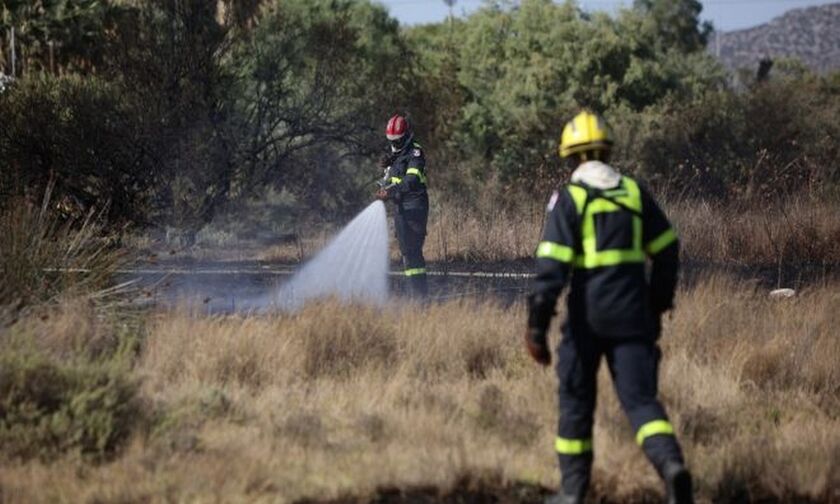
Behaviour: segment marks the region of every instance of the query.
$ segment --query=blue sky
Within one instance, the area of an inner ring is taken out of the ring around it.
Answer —
[[[701,18],[713,21],[716,28],[724,31],[745,28],[766,22],[790,9],[838,2],[837,0],[701,0],[704,6]],[[426,23],[440,21],[446,17],[448,10],[443,0],[378,0],[388,7],[392,15],[405,24]],[[588,10],[600,10],[613,11],[622,6],[632,5],[632,0],[578,0],[579,5]],[[482,4],[482,0],[457,0],[454,10],[456,15],[463,15],[476,9]]]

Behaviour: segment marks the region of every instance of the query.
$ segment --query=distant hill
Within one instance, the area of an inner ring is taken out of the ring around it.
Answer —
[[[767,23],[748,29],[712,34],[708,47],[711,52],[719,57],[726,67],[733,69],[744,68],[757,69],[760,59],[769,58],[796,57],[818,72],[840,70],[840,3],[791,10]]]

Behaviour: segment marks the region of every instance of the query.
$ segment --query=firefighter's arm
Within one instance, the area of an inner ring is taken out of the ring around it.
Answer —
[[[679,263],[679,242],[676,232],[659,206],[643,187],[642,192],[643,216],[643,241],[646,252],[652,262],[652,267],[650,279],[650,305],[654,315],[658,316],[672,308],[678,279]]]
[[[379,187],[374,196],[376,199],[384,201],[389,198],[388,189],[391,184],[391,178],[390,174],[391,170],[391,165],[394,160],[394,155],[390,152],[384,152],[379,158],[377,162],[378,167],[383,171],[383,176],[377,183]]]
[[[419,189],[421,185],[426,185],[425,164],[425,158],[422,150],[418,147],[412,147],[410,155],[411,155],[406,172],[398,182],[397,180],[389,190],[389,196],[397,198],[404,193]]]
[[[528,325],[525,338],[528,351],[537,362],[543,365],[550,365],[551,358],[547,338],[547,331],[553,316],[557,300],[568,280],[575,255],[575,241],[578,217],[574,204],[567,191],[563,190],[552,196],[544,229],[543,237],[536,251],[537,272],[531,293],[528,297]]]
[[[418,168],[412,167],[407,170],[406,175],[402,177],[400,181],[394,183],[387,188],[389,198],[398,198],[403,194],[416,189],[420,183],[422,171],[421,173]]]

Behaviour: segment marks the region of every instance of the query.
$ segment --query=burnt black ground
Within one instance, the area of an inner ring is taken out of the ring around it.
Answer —
[[[271,292],[289,278],[299,265],[284,263],[195,261],[180,259],[153,263],[139,262],[122,271],[116,279],[120,282],[134,280],[140,289],[139,300],[158,305],[189,304],[211,313],[238,312],[245,301]],[[431,273],[429,280],[431,301],[446,301],[456,299],[498,302],[506,307],[524,300],[532,280],[527,276],[533,272],[533,262],[530,258],[512,261],[486,263],[476,262],[432,263],[427,267]],[[759,265],[718,264],[688,262],[682,267],[682,286],[688,286],[709,275],[718,274],[727,276],[759,290],[769,290],[780,287],[799,289],[840,280],[840,264]],[[402,297],[407,294],[407,284],[394,263],[389,280],[391,296]]]

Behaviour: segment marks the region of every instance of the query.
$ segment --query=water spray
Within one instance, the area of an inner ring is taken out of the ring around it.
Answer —
[[[386,304],[388,297],[388,231],[385,207],[381,201],[375,201],[359,214],[314,257],[309,261],[287,282],[274,293],[257,299],[239,302],[240,307],[249,311],[286,310],[296,310],[308,301],[323,298],[334,297],[342,301],[379,305]]]

